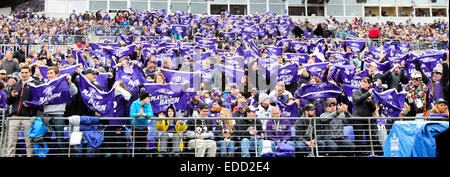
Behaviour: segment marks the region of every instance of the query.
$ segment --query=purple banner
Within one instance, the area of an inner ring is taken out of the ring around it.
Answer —
[[[375,102],[380,103],[384,106],[383,107],[382,113],[387,116],[394,117],[398,117],[404,105],[405,100],[406,96],[406,92],[404,93],[397,93],[396,89],[391,89],[380,93],[376,92],[374,92]]]
[[[189,92],[194,92],[199,90],[199,86],[201,82],[201,73],[200,71],[194,72],[186,72],[176,71],[164,69],[160,69],[161,73],[162,72],[166,79],[166,83],[185,84],[188,88],[188,89],[184,91]]]
[[[146,83],[145,85],[144,83],[144,88],[152,95],[151,100],[151,102],[153,113],[165,112],[170,105],[173,105],[176,109],[177,110],[186,110],[187,96],[186,92],[182,91],[184,90],[184,85],[182,84],[175,84],[171,83],[167,84],[154,84]]]
[[[70,87],[67,80],[67,75],[62,75],[57,78],[47,83],[36,86],[30,86],[30,89],[33,96],[33,100],[31,101],[23,101],[33,107],[39,107],[43,105],[53,105],[58,104],[69,103],[71,102]]]
[[[342,92],[341,88],[335,85],[331,84],[327,82],[323,82],[325,83],[313,84],[308,84],[305,86],[301,88],[300,94],[302,98],[311,99],[328,98],[330,97],[337,98],[338,95],[342,93]]]
[[[95,111],[105,117],[113,117],[114,115],[114,103],[113,105],[114,99],[115,89],[112,89],[108,92],[104,92],[99,90],[94,86],[90,83],[87,80],[84,75],[80,75],[79,84],[79,88],[83,101],[86,105],[88,107],[93,111]]]

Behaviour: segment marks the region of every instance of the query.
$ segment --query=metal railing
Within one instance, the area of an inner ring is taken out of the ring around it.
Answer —
[[[34,37],[12,37],[10,36],[0,37],[0,41],[4,44],[8,44],[10,39],[14,39],[15,43],[20,45],[24,45],[26,39],[28,41],[27,44],[36,45],[44,44],[45,40],[46,41],[51,45],[72,45],[77,43],[81,41],[82,37],[83,39],[84,37],[86,42],[87,40],[85,35],[40,35],[42,36]]]
[[[44,45],[17,45],[5,44],[0,44],[0,53],[4,54],[8,51],[14,52],[20,50],[21,47],[25,48],[25,57],[29,57],[30,55],[30,51],[34,51],[37,54],[39,54],[42,49],[42,48]],[[55,53],[56,53],[57,48],[60,48],[62,53],[64,54],[67,53],[67,50],[76,46],[72,45],[45,45],[47,50],[51,50],[53,55]]]
[[[74,137],[74,126],[68,122],[68,117],[65,118],[43,118],[50,129],[43,138],[31,138],[31,144],[36,145],[46,144],[47,148],[40,148],[49,150],[41,155],[38,150],[29,155],[35,157],[50,156],[67,157],[103,157],[116,156],[120,157],[153,156],[163,156],[228,157],[232,156],[237,157],[246,156],[264,157],[272,151],[276,152],[278,147],[276,141],[278,135],[287,135],[283,142],[294,147],[295,152],[283,154],[287,156],[310,156],[319,157],[342,156],[346,157],[371,156],[383,156],[383,144],[394,122],[405,120],[430,120],[430,118],[409,117],[395,118],[382,117],[360,118],[354,117],[341,119],[351,122],[334,124],[340,129],[330,129],[330,124],[322,120],[335,118],[293,118],[289,117],[283,118],[188,118],[184,117],[169,118],[175,122],[172,127],[164,131],[165,127],[156,122],[169,119],[153,117],[148,125],[144,125],[144,129],[135,129],[137,121],[130,122],[137,119],[128,117],[114,118],[99,118],[99,124],[91,125],[80,125],[80,130],[83,134],[80,145],[69,145],[70,139]],[[32,121],[34,117],[10,117],[3,120],[1,147],[0,153],[2,157],[21,156],[26,156],[26,144],[25,139],[27,132],[9,132],[11,121],[25,120]],[[222,122],[226,120],[235,120],[234,128],[230,136],[223,130]],[[8,146],[9,138],[14,135],[19,136],[16,147]],[[384,129],[378,129],[376,119],[385,119]],[[107,125],[113,121],[121,120],[127,123],[117,125]],[[248,127],[256,127],[257,133],[252,135],[247,134],[254,129]],[[238,120],[253,120],[244,124],[239,124]],[[272,136],[271,129],[281,133]],[[448,118],[432,118],[432,120],[448,120]],[[272,124],[273,120],[281,120],[280,124]],[[176,128],[176,124],[180,119],[180,127]],[[61,120],[66,123],[56,123],[56,120]],[[15,153],[11,154],[11,148],[15,148]],[[206,130],[201,124],[204,119]],[[184,123],[187,127],[186,131],[182,128]],[[225,140],[224,136],[228,136],[230,140]],[[208,133],[213,134],[211,138]],[[260,133],[264,133],[262,138]],[[98,136],[103,138],[93,138]]]
[[[4,153],[3,149],[5,149],[6,145],[6,128],[5,123],[6,125],[6,112],[8,112],[4,109],[0,109],[0,127],[0,156],[2,157],[4,156],[3,151]]]
[[[87,28],[87,33],[88,35],[99,36],[114,36],[120,33],[121,34],[128,34],[129,31],[130,33],[131,28],[134,28],[135,30],[134,35],[138,35],[136,36],[142,35],[142,26],[122,25],[113,25],[109,26],[105,25],[98,25],[96,26],[91,26],[88,30]]]

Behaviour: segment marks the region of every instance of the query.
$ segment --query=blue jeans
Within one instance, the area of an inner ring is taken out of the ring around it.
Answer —
[[[233,153],[234,151],[235,153],[235,141],[231,140],[230,141],[227,149],[227,144],[225,140],[222,140],[217,142],[218,143],[219,151],[223,153],[228,152]],[[228,151],[227,150],[228,148]]]
[[[260,158],[263,147],[263,139],[259,139],[257,140],[257,144],[255,143],[255,139],[253,139],[243,138],[241,141],[241,148],[242,152],[241,156],[244,157],[250,157],[250,152],[249,154],[250,147],[255,147],[253,146],[257,145],[257,156]]]
[[[294,144],[296,144],[296,151],[302,153],[307,154],[312,152],[311,149],[312,148],[308,146],[302,141],[298,141]],[[319,151],[321,151],[325,150],[325,144],[327,144],[323,141],[320,140],[315,142],[317,143],[316,147],[317,146]]]
[[[83,157],[84,154],[84,158],[85,157],[94,157],[94,154],[96,150],[95,148],[91,147],[88,145],[88,141],[83,137],[80,144],[78,145],[74,145],[74,152],[77,153],[73,156],[76,157]],[[85,150],[85,151],[83,155],[83,150]]]
[[[53,153],[57,153],[58,155],[56,156],[67,156],[68,143],[67,140],[64,139],[64,133],[65,121],[62,119],[51,119],[50,123],[52,127],[56,137],[57,147],[59,149],[55,149]],[[64,117],[64,115],[58,114],[56,115],[49,115],[52,117],[57,118]]]

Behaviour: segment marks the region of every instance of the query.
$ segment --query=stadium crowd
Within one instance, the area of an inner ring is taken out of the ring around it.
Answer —
[[[133,27],[127,34],[117,34],[114,43],[87,43],[83,40],[74,47],[66,51],[56,48],[49,50],[45,44],[39,52],[30,52],[30,56],[25,56],[23,47],[16,51],[6,51],[0,63],[0,107],[5,108],[9,117],[31,117],[35,116],[55,118],[79,116],[100,117],[130,117],[137,118],[130,122],[118,119],[98,122],[106,126],[104,143],[96,144],[85,136],[74,151],[82,153],[82,146],[89,146],[88,152],[95,152],[97,147],[115,147],[121,150],[103,150],[109,153],[125,153],[128,144],[119,142],[126,142],[126,124],[135,130],[136,146],[141,152],[151,152],[163,157],[164,152],[170,152],[177,156],[186,148],[194,148],[196,157],[215,157],[217,151],[222,156],[234,156],[235,147],[240,147],[242,157],[250,157],[250,151],[257,143],[258,155],[262,155],[263,140],[271,140],[272,151],[295,146],[295,152],[303,152],[305,156],[317,145],[321,151],[368,151],[363,145],[363,130],[369,130],[369,120],[352,120],[345,117],[380,117],[370,120],[375,127],[386,126],[386,121],[382,117],[448,117],[449,84],[448,77],[448,44],[445,50],[412,51],[407,43],[434,42],[448,42],[448,21],[436,21],[431,24],[372,24],[359,19],[349,22],[339,22],[333,17],[322,23],[312,24],[307,21],[294,22],[289,16],[277,16],[270,13],[247,16],[233,16],[226,12],[219,16],[196,15],[179,12],[168,14],[163,10],[140,12],[131,9],[131,13],[116,14],[115,18],[99,13],[71,13],[68,20],[47,18],[28,12],[20,12],[10,17],[0,17],[1,40],[5,44],[37,44],[42,36],[67,35],[87,35],[87,29],[101,25],[119,25],[121,21],[127,21],[134,27],[142,27],[138,33]],[[27,133],[34,121],[28,120],[9,120],[7,156],[14,156],[20,127],[24,128],[27,156],[33,155],[32,139]],[[47,123],[55,133],[59,148],[49,153],[67,154],[67,145],[62,129],[69,122],[59,119],[52,119]],[[239,119],[241,117],[267,118],[274,117],[320,117],[320,127],[315,127],[306,119],[294,121],[289,120]],[[152,117],[235,117],[235,120],[221,120],[201,119],[152,121]],[[398,39],[402,42],[384,44],[380,47],[367,46],[368,38],[389,39]],[[51,99],[60,85],[47,89],[56,82],[68,83],[60,94],[67,94],[65,99]],[[353,125],[356,142],[347,140],[343,133],[343,124]],[[327,130],[324,136],[311,137],[314,129]],[[107,138],[112,136],[118,136],[123,138]],[[172,146],[168,147],[169,138]]]

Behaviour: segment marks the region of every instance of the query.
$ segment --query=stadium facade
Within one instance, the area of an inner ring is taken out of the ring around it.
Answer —
[[[74,10],[81,12],[102,10],[102,12],[110,12],[113,16],[117,10],[121,10],[133,8],[141,11],[155,9],[165,9],[169,12],[183,11],[198,14],[206,13],[210,15],[217,15],[226,10],[235,15],[246,15],[250,14],[271,12],[280,15],[287,13],[295,18],[307,18],[312,20],[325,18],[331,16],[343,19],[351,19],[355,17],[361,17],[374,20],[380,19],[383,21],[389,20],[394,21],[410,19],[418,22],[422,21],[424,22],[431,21],[435,19],[448,18],[449,10],[449,2],[446,0],[186,0],[104,0],[45,0],[45,12],[47,16],[67,18],[70,13]]]

